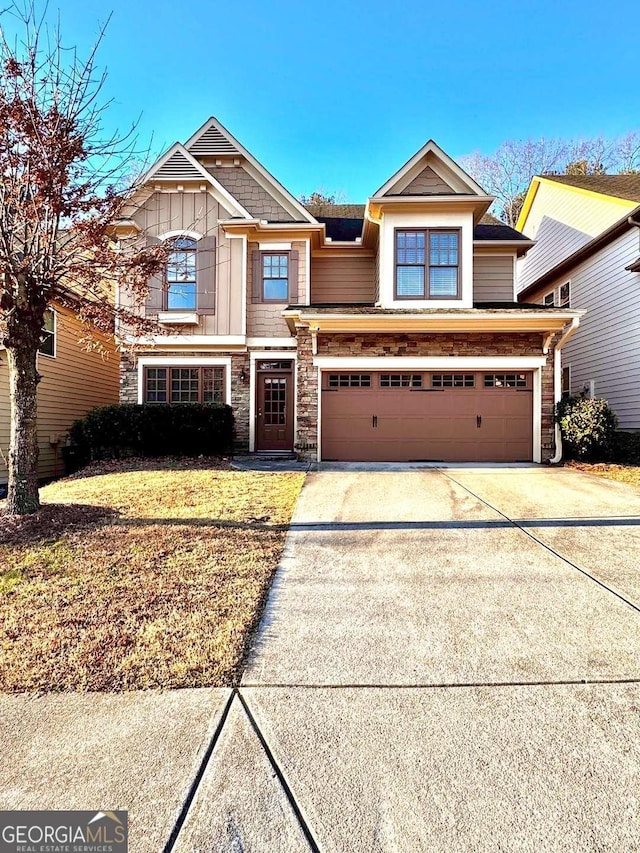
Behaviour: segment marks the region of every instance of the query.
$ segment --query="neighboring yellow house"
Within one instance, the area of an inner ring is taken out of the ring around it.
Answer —
[[[38,415],[39,459],[38,472],[41,479],[53,478],[64,474],[62,454],[67,432],[74,420],[81,417],[95,406],[119,402],[119,355],[113,341],[101,335],[96,335],[104,351],[87,351],[79,341],[83,334],[81,323],[69,309],[56,308],[47,314],[45,339],[38,357],[38,370],[42,378],[38,388]],[[0,487],[7,482],[7,466],[10,430],[9,380],[6,353],[0,348]]]

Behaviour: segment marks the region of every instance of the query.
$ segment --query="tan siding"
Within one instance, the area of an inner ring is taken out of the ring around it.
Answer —
[[[361,256],[321,257],[312,258],[311,275],[311,304],[334,303],[373,303],[375,299],[375,261],[373,257]]]
[[[38,369],[42,377],[38,389],[38,432],[40,455],[38,470],[41,478],[55,477],[63,473],[60,449],[56,451],[50,442],[50,437],[57,435],[60,439],[59,449],[64,442],[64,437],[73,421],[97,405],[117,403],[119,398],[119,356],[112,342],[101,338],[106,350],[104,354],[84,350],[78,342],[83,333],[79,322],[72,314],[59,312],[57,314],[56,343],[56,358],[38,357]],[[0,450],[6,457],[9,443],[9,407],[8,370],[6,364],[6,356],[3,352],[0,367]],[[6,480],[6,469],[0,457],[0,482]]]
[[[512,255],[474,255],[473,286],[473,302],[497,302],[502,301],[513,302],[514,296],[514,260]]]
[[[253,253],[259,250],[259,243],[248,243],[247,281],[247,335],[251,337],[290,337],[291,333],[282,315],[283,311],[286,307],[286,303],[267,304],[263,303],[253,303],[252,298],[253,276]],[[292,250],[298,251],[298,289],[296,303],[303,303],[306,298],[306,266],[305,259],[306,245],[304,241],[292,241]]]
[[[571,367],[571,393],[577,393],[594,380],[596,396],[607,399],[617,415],[622,429],[640,429],[640,392],[637,378],[640,373],[640,305],[638,298],[640,287],[640,274],[628,271],[624,268],[638,258],[638,233],[636,228],[630,230],[572,270],[533,294],[527,301],[542,301],[543,295],[566,282],[571,281],[571,309],[586,309],[587,313],[581,320],[579,330],[563,350],[563,365]]]
[[[561,184],[540,183],[534,201],[528,214],[524,229],[527,236],[536,240],[536,244],[518,264],[518,291],[523,289],[621,218],[636,206],[632,201],[628,203],[574,191]]]
[[[181,333],[199,335],[242,335],[242,241],[229,239],[218,225],[219,219],[227,218],[229,214],[208,192],[176,192],[153,193],[134,215],[135,220],[145,235],[154,237],[170,231],[183,230],[193,230],[208,236],[216,236],[216,310],[214,314],[199,316],[199,325],[166,329],[167,334]],[[131,304],[124,292],[121,296],[122,304]]]
[[[253,216],[271,221],[284,222],[293,221],[294,217],[265,190],[252,175],[251,175],[241,166],[225,167],[207,166],[207,169],[249,213]]]
[[[455,192],[446,182],[441,179],[431,167],[426,167],[422,172],[413,179],[410,183],[400,194],[404,195],[451,194]]]

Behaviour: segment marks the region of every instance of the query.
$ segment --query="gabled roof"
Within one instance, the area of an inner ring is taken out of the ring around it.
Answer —
[[[305,208],[257,159],[214,117],[210,117],[192,136],[185,144],[185,148],[194,155],[200,157],[222,155],[239,155],[250,163],[263,180],[273,188],[299,217],[301,221],[316,222],[314,218]]]
[[[446,183],[452,185],[452,194],[464,194],[486,196],[485,190],[470,176],[432,140],[430,140],[377,190],[372,198],[378,199],[388,195],[400,194],[405,188],[420,172],[424,167],[429,166]]]
[[[520,230],[524,230],[530,212],[541,184],[558,184],[566,187],[569,192],[590,196],[603,202],[631,209],[632,205],[640,202],[640,175],[562,175],[544,174],[533,176],[526,193],[516,226]]]
[[[591,191],[597,193],[640,203],[640,174],[590,175],[561,175],[545,174],[541,176],[547,180],[573,187]]]
[[[640,206],[638,206],[601,233],[597,235],[566,258],[544,273],[518,293],[518,299],[525,297],[544,285],[567,273],[574,267],[607,246],[631,228],[640,228]],[[640,259],[625,268],[631,271],[640,271]]]
[[[209,172],[179,143],[175,143],[172,147],[167,150],[146,173],[142,180],[142,184],[148,184],[151,180],[190,181],[195,180],[208,183],[211,187],[212,193],[219,203],[233,215],[248,219],[252,218],[251,214],[217,181],[213,175]]]

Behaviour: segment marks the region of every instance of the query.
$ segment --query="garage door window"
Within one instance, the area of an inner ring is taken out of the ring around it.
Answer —
[[[432,377],[432,388],[471,388],[475,387],[475,376],[472,374],[434,374]]]
[[[418,374],[381,374],[380,379],[380,388],[418,388],[422,387],[422,376]]]
[[[330,374],[328,384],[330,388],[342,388],[371,387],[371,374]]]
[[[484,377],[484,386],[496,388],[527,388],[527,374],[486,374]]]

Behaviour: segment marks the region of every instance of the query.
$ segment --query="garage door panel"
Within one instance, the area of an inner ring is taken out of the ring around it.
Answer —
[[[433,377],[424,373],[422,388],[398,387],[381,387],[380,374],[369,372],[370,385],[366,387],[342,387],[323,391],[321,447],[323,459],[352,461],[523,461],[532,459],[532,374],[491,375],[488,379],[481,373],[464,377],[467,387],[432,388]],[[453,378],[439,375],[436,381],[442,383]],[[384,375],[387,386],[389,373]],[[516,383],[527,387],[515,387]]]

